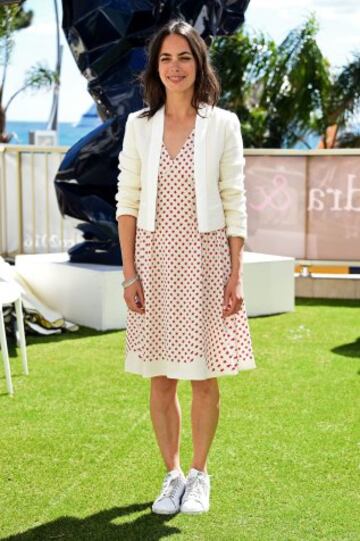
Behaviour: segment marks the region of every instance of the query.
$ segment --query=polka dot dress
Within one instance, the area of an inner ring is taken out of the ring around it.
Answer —
[[[226,375],[235,375],[241,370],[256,368],[247,318],[245,301],[239,312],[227,317],[223,317],[224,288],[231,271],[230,249],[224,228],[206,233],[199,233],[197,223],[193,160],[195,127],[193,128],[175,158],[171,158],[164,143],[162,143],[158,181],[155,231],[150,231],[137,227],[135,247],[135,265],[143,287],[145,302],[145,312],[141,314],[128,309],[127,315],[125,371],[148,377],[164,375],[170,378],[199,380]]]

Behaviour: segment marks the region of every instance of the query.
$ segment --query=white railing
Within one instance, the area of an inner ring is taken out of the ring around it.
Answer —
[[[347,262],[354,265],[360,260],[360,149],[301,150],[291,149],[245,149],[246,164],[245,173],[247,195],[248,223],[247,249],[253,251],[292,256],[298,261],[320,261]],[[63,146],[39,147],[31,145],[0,145],[0,255],[13,255],[24,253],[63,252],[83,240],[82,233],[74,227],[82,221],[67,217],[63,218],[59,210],[55,192],[54,179],[64,155],[69,147]]]
[[[64,146],[0,145],[0,254],[10,256],[22,253],[34,253],[57,252],[65,251],[70,247],[82,240],[82,233],[73,227],[80,221],[67,217],[63,218],[59,209],[55,193],[54,178],[65,153],[69,147]]]

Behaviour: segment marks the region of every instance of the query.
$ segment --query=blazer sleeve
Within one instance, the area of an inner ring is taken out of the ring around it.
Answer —
[[[240,236],[245,240],[247,236],[247,220],[246,197],[246,192],[244,184],[244,171],[245,159],[243,153],[243,143],[241,131],[240,122],[236,114],[232,112],[226,127],[224,149],[220,161],[220,171],[219,190],[223,205],[226,225],[226,236]]]
[[[119,154],[118,169],[119,169],[117,191],[115,196],[116,202],[116,219],[122,215],[131,215],[137,218],[139,209],[141,186],[140,178],[141,166],[141,161],[138,152],[136,148],[133,125],[133,116],[130,112],[126,122],[122,148]]]

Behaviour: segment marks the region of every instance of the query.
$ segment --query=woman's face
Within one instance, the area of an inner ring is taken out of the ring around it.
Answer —
[[[193,92],[193,88],[196,76],[196,62],[187,40],[183,37],[176,34],[171,34],[164,39],[159,53],[158,68],[160,78],[165,87],[167,93],[172,92]]]

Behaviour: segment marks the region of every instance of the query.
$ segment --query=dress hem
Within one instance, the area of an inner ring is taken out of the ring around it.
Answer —
[[[142,376],[144,378],[149,378],[159,376],[165,376],[171,379],[190,380],[204,380],[216,377],[237,375],[242,371],[252,370],[257,368],[254,358],[250,358],[239,362],[243,363],[234,370],[225,369],[212,371],[207,368],[206,360],[202,357],[198,357],[192,362],[186,364],[182,363],[180,367],[177,363],[166,361],[142,361],[135,351],[129,351],[126,357],[124,371]]]

